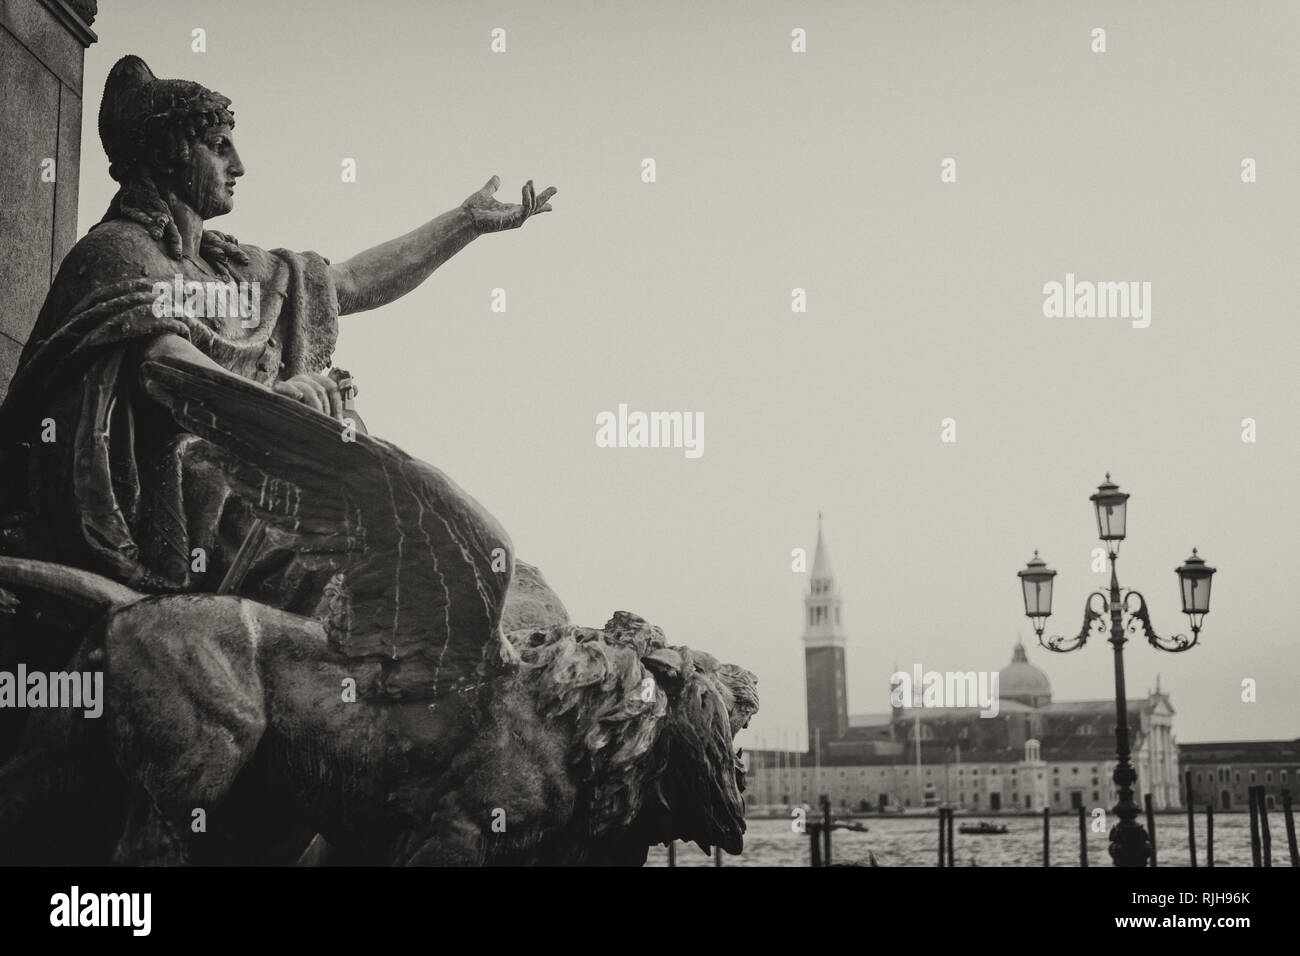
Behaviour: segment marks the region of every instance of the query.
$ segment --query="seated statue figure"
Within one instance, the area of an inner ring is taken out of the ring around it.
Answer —
[[[647,846],[679,837],[739,853],[743,821],[743,773],[730,744],[758,706],[752,674],[702,653],[667,646],[659,629],[621,611],[601,630],[576,627],[537,570],[515,560],[508,536],[488,512],[440,471],[366,431],[350,408],[348,376],[329,370],[340,315],[375,309],[409,292],[470,241],[548,212],[555,190],[524,185],[520,204],[497,202],[498,177],[425,226],[336,264],[313,252],[265,251],[203,226],[231,209],[243,167],[234,144],[231,101],[193,81],[156,79],[141,58],[127,55],[108,74],[98,127],[119,191],[102,219],[62,262],[0,411],[0,670],[103,671],[106,703],[102,721],[58,709],[0,712],[0,862],[289,862],[301,858],[398,863],[643,862]]]

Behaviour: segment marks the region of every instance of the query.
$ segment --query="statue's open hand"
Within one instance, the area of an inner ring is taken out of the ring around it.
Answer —
[[[553,211],[548,200],[557,193],[556,187],[549,187],[539,194],[535,194],[532,179],[523,186],[522,204],[512,204],[502,203],[493,198],[493,194],[500,185],[500,176],[493,175],[486,185],[466,199],[462,206],[471,216],[478,234],[517,228],[533,214]]]
[[[336,419],[341,420],[343,416],[343,403],[338,384],[329,376],[312,373],[302,373],[290,379],[277,381],[271,387],[274,392],[289,397]]]

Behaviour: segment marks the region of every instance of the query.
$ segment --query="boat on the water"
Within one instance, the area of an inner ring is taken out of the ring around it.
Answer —
[[[869,828],[865,824],[856,821],[850,822],[842,822],[837,820],[832,823],[832,827],[835,829],[849,830],[855,832],[869,832]]]
[[[961,834],[974,835],[998,835],[1007,833],[1007,829],[1006,825],[999,825],[986,822],[981,822],[976,824],[961,824],[958,829]]]

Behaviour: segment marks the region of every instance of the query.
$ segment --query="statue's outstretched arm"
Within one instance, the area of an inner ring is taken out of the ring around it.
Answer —
[[[346,261],[331,267],[337,293],[340,314],[364,311],[390,303],[414,289],[435,270],[476,237],[484,233],[517,228],[533,214],[551,211],[549,200],[557,191],[553,186],[536,195],[531,179],[524,185],[521,205],[498,202],[492,195],[500,185],[500,178],[494,175],[487,183],[458,206],[411,232],[359,253]]]

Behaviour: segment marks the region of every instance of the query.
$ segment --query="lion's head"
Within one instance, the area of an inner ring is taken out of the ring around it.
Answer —
[[[569,736],[569,771],[582,796],[574,814],[586,817],[581,828],[592,845],[591,861],[644,862],[647,847],[677,839],[694,841],[707,851],[715,845],[734,855],[743,850],[745,771],[733,750],[734,738],[758,709],[756,679],[751,672],[689,648],[668,646],[660,629],[627,612],[617,612],[602,630],[560,624],[545,630],[518,630],[508,636],[523,674],[531,685],[539,716],[564,728]]]

